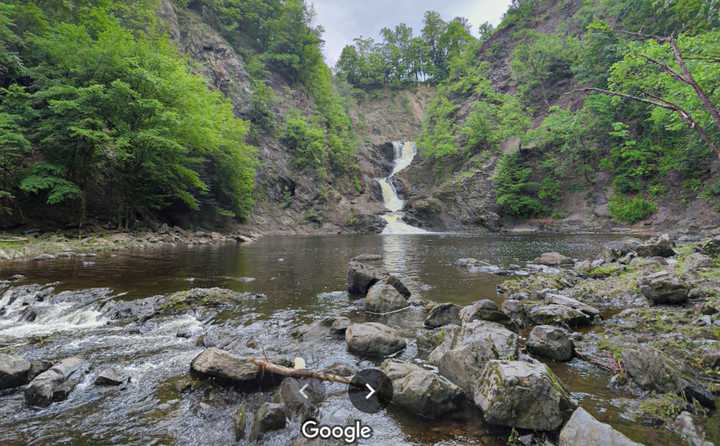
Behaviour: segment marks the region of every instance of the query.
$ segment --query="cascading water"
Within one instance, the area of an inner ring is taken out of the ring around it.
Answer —
[[[389,177],[377,179],[381,187],[384,204],[388,212],[381,217],[387,222],[382,234],[426,234],[428,231],[407,224],[403,220],[405,202],[399,196],[392,182],[392,178],[398,173],[407,168],[412,162],[416,154],[416,145],[412,142],[393,142],[394,150],[394,167]]]

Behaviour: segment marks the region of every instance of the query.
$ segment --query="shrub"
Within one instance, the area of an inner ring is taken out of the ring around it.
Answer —
[[[609,206],[610,216],[617,221],[632,224],[645,219],[656,212],[657,208],[655,204],[641,196],[627,197],[623,195],[615,195],[610,199]]]
[[[293,153],[294,162],[299,168],[309,167],[321,172],[323,169],[327,160],[327,147],[325,141],[325,136],[323,130],[319,127],[310,123],[300,116],[294,116],[287,120],[283,141]]]

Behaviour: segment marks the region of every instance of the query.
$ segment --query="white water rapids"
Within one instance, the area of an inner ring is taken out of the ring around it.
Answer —
[[[411,164],[415,156],[417,151],[415,143],[411,142],[393,142],[394,150],[394,167],[389,177],[376,179],[381,187],[384,204],[388,212],[381,217],[387,222],[387,226],[383,229],[383,234],[426,234],[428,231],[409,225],[403,221],[405,202],[399,196],[392,182],[392,178]]]

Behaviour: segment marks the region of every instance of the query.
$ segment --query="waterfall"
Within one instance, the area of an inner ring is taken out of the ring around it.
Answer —
[[[382,191],[385,208],[389,211],[381,217],[387,222],[382,234],[426,234],[428,231],[409,225],[403,221],[405,202],[398,195],[392,181],[393,176],[405,169],[411,164],[416,154],[416,145],[412,142],[393,142],[394,152],[394,164],[392,172],[388,177],[377,179]]]

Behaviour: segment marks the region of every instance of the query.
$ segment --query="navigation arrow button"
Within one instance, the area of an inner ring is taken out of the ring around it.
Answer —
[[[307,394],[305,392],[306,389],[308,388],[309,384],[305,384],[304,387],[303,385],[299,391],[299,392],[304,399],[309,400],[309,398]]]
[[[370,391],[366,397],[364,398],[367,400],[369,400],[376,392],[376,391],[370,384],[366,384],[366,386],[369,390]]]

